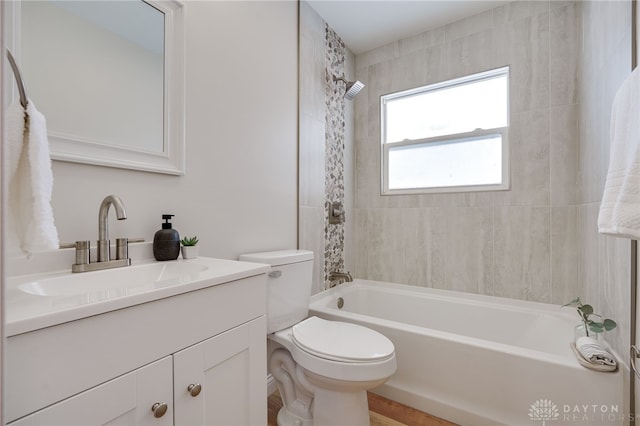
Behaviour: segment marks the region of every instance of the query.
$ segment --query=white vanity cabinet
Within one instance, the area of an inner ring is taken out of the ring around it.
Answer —
[[[10,424],[12,426],[46,426],[59,425],[76,426],[121,425],[147,425],[168,426],[173,425],[172,395],[172,357],[166,357],[158,361],[60,402]],[[154,413],[150,408],[155,406],[157,415],[164,414],[158,418],[154,417]]]
[[[263,317],[233,329],[179,352],[174,355],[174,371],[175,425],[222,425],[229,426],[266,425],[266,372],[264,368],[266,357],[266,346],[255,343],[265,340],[265,323]]]
[[[255,275],[152,301],[8,337],[5,403],[5,419],[11,426],[62,425],[263,425],[267,423],[266,357],[266,274]],[[166,413],[156,419],[151,408],[156,404],[166,404]]]

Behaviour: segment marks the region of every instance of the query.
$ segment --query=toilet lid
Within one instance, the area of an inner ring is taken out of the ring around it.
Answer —
[[[311,317],[293,326],[292,340],[299,348],[322,358],[339,361],[356,362],[366,362],[382,360],[388,358],[393,355],[394,351],[393,343],[383,335],[373,330],[354,324],[335,321],[329,321],[316,317]]]

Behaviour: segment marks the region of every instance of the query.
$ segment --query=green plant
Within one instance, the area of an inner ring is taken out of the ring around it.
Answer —
[[[562,306],[575,306],[585,328],[586,335],[589,336],[589,331],[596,333],[613,330],[618,325],[614,320],[606,318],[599,322],[594,321],[589,318],[592,315],[602,318],[601,315],[594,313],[592,305],[582,303],[579,297]]]
[[[181,244],[184,246],[196,246],[199,241],[199,240],[196,235],[192,237],[186,237],[180,240]]]

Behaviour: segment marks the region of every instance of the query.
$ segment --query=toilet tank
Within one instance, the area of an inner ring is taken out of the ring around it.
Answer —
[[[267,289],[267,333],[272,333],[290,327],[307,317],[312,285],[313,263],[313,252],[304,250],[282,250],[276,251],[248,254],[244,254],[239,257],[240,261],[269,264],[272,269],[268,276]]]

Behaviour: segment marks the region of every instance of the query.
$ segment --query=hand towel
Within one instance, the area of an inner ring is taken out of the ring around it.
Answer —
[[[6,150],[5,150],[7,157],[5,164],[6,170],[6,177],[9,178],[15,174],[22,150],[26,121],[26,112],[18,100],[10,105],[6,112],[7,129]]]
[[[8,151],[9,195],[9,229],[21,250],[28,255],[37,250],[55,249],[59,247],[58,234],[55,226],[51,201],[53,182],[45,117],[38,111],[32,101],[28,100],[26,111],[21,122],[18,118],[20,114],[13,107],[9,107],[8,130],[9,147]]]
[[[616,366],[616,359],[605,349],[601,345],[597,340],[592,337],[580,337],[576,342],[576,346],[581,355],[588,361],[594,364]]]
[[[640,68],[638,66],[624,82],[616,94],[613,105],[611,120],[610,162],[598,218],[598,224],[599,232],[607,235],[636,239],[640,239]]]

